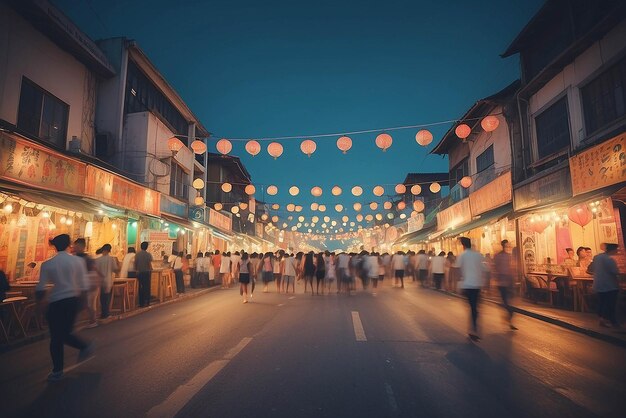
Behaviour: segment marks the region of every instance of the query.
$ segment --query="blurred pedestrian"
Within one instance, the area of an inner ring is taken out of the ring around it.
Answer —
[[[417,264],[416,268],[418,272],[418,276],[421,286],[424,287],[427,285],[428,277],[429,264],[429,260],[428,256],[423,249],[418,252],[417,257]]]
[[[252,270],[252,266],[248,254],[242,251],[240,258],[239,265],[237,269],[239,273],[240,295],[243,296],[243,303],[248,303],[248,286],[250,283],[250,271]]]
[[[314,254],[312,250],[304,256],[303,267],[303,274],[305,282],[305,286],[304,293],[307,294],[307,284],[310,284],[312,294],[313,296],[313,278],[315,275],[315,265]]]
[[[338,290],[339,283],[337,281],[335,254],[328,251],[326,251],[325,264],[326,262],[326,276],[325,281],[327,284],[327,293],[330,294],[331,288],[334,282]]]
[[[471,248],[471,240],[467,237],[459,237],[463,250],[457,259],[457,266],[460,268],[461,282],[460,286],[468,300],[471,312],[471,329],[468,333],[469,337],[474,341],[480,340],[478,332],[478,305],[480,292],[484,284],[484,274],[483,259],[482,255]]]
[[[89,256],[86,252],[86,240],[83,238],[79,238],[74,241],[73,250],[74,254],[84,260],[85,262],[88,274],[89,288],[87,292],[87,298],[85,306],[88,316],[88,321],[87,328],[93,328],[98,326],[96,310],[98,291],[100,284],[99,273],[96,271],[94,259]]]
[[[599,304],[598,308],[599,322],[600,326],[607,327],[611,325],[616,328],[620,326],[616,316],[616,311],[617,297],[619,290],[619,270],[616,262],[613,256],[617,253],[618,245],[613,243],[605,243],[605,252],[599,254],[594,257],[589,269],[593,274],[593,290],[597,293]]]
[[[283,281],[284,289],[285,293],[289,293],[289,288],[291,284],[292,287],[292,293],[295,293],[295,284],[296,272],[295,259],[293,254],[286,254],[283,260]]]
[[[221,256],[220,267],[220,271],[219,269],[222,284],[222,288],[229,288],[230,286],[231,263],[230,252],[224,252]]]
[[[101,247],[101,256],[94,261],[95,269],[99,274],[101,282],[100,291],[101,318],[105,319],[109,317],[109,312],[110,308],[112,285],[113,287],[114,274],[120,271],[118,259],[110,255],[110,253],[112,248],[110,244],[106,244]]]
[[[398,251],[397,253],[393,255],[391,260],[392,268],[394,272],[394,287],[398,287],[398,282],[400,282],[400,288],[404,289],[404,273],[406,265],[406,261],[404,253],[402,251]]]
[[[121,265],[120,274],[120,278],[136,278],[137,274],[135,264],[135,259],[136,251],[134,247],[128,247],[127,252],[122,261]]]
[[[368,279],[372,281],[373,287],[373,295],[376,295],[378,283],[379,273],[379,269],[380,267],[378,253],[373,252],[366,255],[366,270]]]
[[[137,270],[139,301],[139,307],[146,307],[150,305],[151,295],[151,276],[153,257],[147,250],[149,246],[149,242],[145,241],[140,244],[140,251],[135,256],[135,266]]]
[[[273,257],[273,253],[269,252],[266,252],[262,260],[262,278],[264,285],[263,293],[268,293],[269,289],[269,282],[271,282],[273,278],[273,270],[274,272],[273,264],[274,262]]]
[[[446,254],[443,250],[437,255],[432,257],[429,264],[430,274],[433,278],[434,283],[437,290],[441,289],[442,282],[445,276],[445,272],[446,260],[445,256]]]
[[[284,251],[280,249],[275,255],[273,267],[273,278],[276,283],[277,294],[281,292],[282,274],[283,265],[282,260],[284,255]]]
[[[514,275],[512,260],[512,255],[509,253],[510,247],[508,240],[501,241],[502,251],[496,254],[493,261],[496,282],[502,301],[504,307],[508,313],[509,326],[511,330],[518,330],[512,323],[513,313],[513,309],[510,304],[510,299],[513,295]]]
[[[326,274],[326,265],[322,251],[317,254],[315,262],[316,291],[317,295],[319,295],[320,282],[322,286],[322,296],[324,293],[324,285],[325,285],[324,281]]]
[[[57,251],[56,255],[41,265],[39,282],[36,287],[36,299],[41,305],[46,294],[46,285],[53,284],[47,296],[48,305],[47,313],[50,335],[50,352],[53,364],[52,372],[47,377],[48,381],[57,381],[63,379],[64,359],[64,344],[80,350],[78,362],[86,360],[93,352],[93,345],[73,335],[73,329],[75,318],[81,307],[85,304],[89,285],[86,263],[80,258],[69,254],[70,238],[66,233],[55,237],[50,242]]]

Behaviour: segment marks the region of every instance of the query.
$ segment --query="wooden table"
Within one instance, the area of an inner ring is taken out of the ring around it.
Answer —
[[[6,298],[1,302],[0,307],[6,307],[10,314],[9,322],[5,329],[4,323],[2,324],[1,329],[3,333],[6,340],[8,341],[9,336],[11,327],[13,321],[15,321],[18,327],[18,331],[22,334],[23,337],[26,337],[26,332],[21,321],[21,316],[18,307],[21,307],[22,303],[28,300],[28,298],[23,296],[13,296],[15,297]]]
[[[153,296],[159,300],[159,302],[164,302],[167,297],[173,297],[166,295],[167,286],[171,286],[171,275],[173,275],[173,269],[161,269],[159,270],[153,270],[151,273],[151,296]]]

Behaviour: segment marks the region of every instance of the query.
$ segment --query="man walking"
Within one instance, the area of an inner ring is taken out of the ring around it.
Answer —
[[[480,340],[477,323],[478,319],[478,312],[477,307],[481,289],[484,285],[484,274],[483,259],[482,255],[471,248],[471,240],[467,237],[460,237],[459,240],[464,250],[457,260],[457,266],[460,270],[461,280],[460,286],[467,298],[471,309],[471,330],[468,334],[471,340],[476,341]]]
[[[88,313],[89,321],[87,328],[93,328],[98,326],[96,315],[96,300],[98,296],[98,289],[100,286],[99,274],[95,269],[95,264],[93,259],[85,252],[86,248],[86,242],[84,238],[77,238],[74,243],[74,254],[85,261],[88,274],[89,287],[87,295],[87,302],[85,307]]]
[[[69,253],[70,239],[69,235],[62,233],[49,242],[55,247],[57,254],[42,264],[40,271],[40,280],[36,287],[36,297],[38,302],[42,304],[46,291],[46,284],[53,284],[48,296],[47,318],[50,332],[50,352],[53,364],[53,369],[46,380],[53,382],[63,379],[64,357],[64,348],[65,344],[80,350],[79,357],[79,362],[87,359],[93,352],[92,345],[75,336],[73,332],[74,321],[81,304],[85,304],[89,285],[86,264],[83,260]]]
[[[512,257],[509,252],[510,246],[508,240],[501,241],[502,251],[496,254],[493,261],[497,284],[502,300],[504,307],[508,313],[509,326],[511,330],[518,330],[512,323],[513,313],[513,308],[509,305],[510,298],[513,294],[514,274],[512,267]]]
[[[619,271],[616,261],[611,257],[617,253],[618,244],[608,243],[604,244],[605,252],[595,256],[589,269],[593,271],[593,290],[597,293],[599,303],[598,312],[600,318],[599,325],[605,327],[612,326],[618,329],[619,323],[617,320],[615,311],[616,309],[617,297],[619,290]]]
[[[147,251],[149,243],[145,241],[140,244],[140,251],[135,256],[135,266],[137,273],[139,287],[138,291],[139,295],[139,307],[146,307],[150,305],[151,291],[151,276],[153,256]]]
[[[118,260],[110,255],[111,250],[112,248],[110,244],[104,244],[101,249],[101,256],[95,260],[95,268],[101,278],[100,300],[101,306],[101,318],[104,319],[108,318],[109,314],[111,298],[111,294],[113,283],[113,278],[114,274],[120,271]]]

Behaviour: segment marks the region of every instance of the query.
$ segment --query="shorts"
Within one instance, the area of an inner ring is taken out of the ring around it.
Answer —
[[[244,284],[249,284],[250,282],[250,277],[249,273],[240,273],[239,276],[239,283]]]
[[[284,279],[282,280],[288,283],[292,282],[295,278],[295,276],[285,275],[282,278]]]
[[[404,270],[395,270],[395,277],[400,278],[404,278]]]
[[[263,282],[267,283],[268,282],[273,281],[273,272],[264,272],[266,271],[262,272],[262,278]]]

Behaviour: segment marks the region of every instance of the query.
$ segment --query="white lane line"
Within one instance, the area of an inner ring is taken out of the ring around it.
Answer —
[[[290,300],[295,299],[295,296],[292,296],[288,298]]]
[[[389,405],[391,409],[393,412],[397,412],[398,408],[397,402],[395,396],[391,387],[388,383],[385,383],[385,388],[388,400]]]
[[[75,364],[69,367],[65,368],[64,368],[63,372],[66,373],[67,373],[83,365],[89,361],[95,358],[95,355],[93,355],[85,360]]]
[[[210,363],[203,369],[184,384],[180,386],[162,403],[153,407],[147,412],[146,416],[150,418],[157,417],[173,417],[211,380],[240,352],[252,341],[252,337],[246,337],[240,341],[238,345],[229,350],[223,359],[217,360]]]
[[[283,303],[276,305],[280,307],[283,306],[285,305]]]
[[[359,314],[357,311],[352,311],[352,317],[353,325],[356,341],[367,341],[367,339]]]

